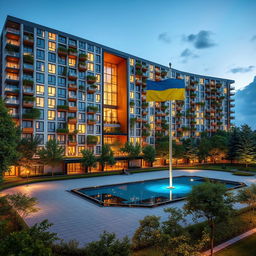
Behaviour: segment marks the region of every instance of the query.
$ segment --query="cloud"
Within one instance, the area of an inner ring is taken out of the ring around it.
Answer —
[[[254,35],[251,39],[252,43],[254,41],[256,41],[256,35]]]
[[[211,47],[216,46],[216,43],[210,38],[213,33],[214,32],[204,30],[202,30],[197,33],[198,34],[191,34],[187,36],[184,36],[184,40],[193,44],[195,48],[200,49],[210,48]]]
[[[247,67],[236,67],[229,70],[229,72],[234,73],[234,74],[237,73],[247,73],[252,71],[253,69],[254,71],[255,66],[251,65]]]
[[[181,62],[185,63],[190,59],[196,58],[200,57],[199,56],[193,53],[190,49],[187,48],[185,49],[181,52],[180,57],[184,60]]]
[[[235,95],[235,112],[236,116],[235,117],[235,121],[236,125],[241,125],[246,124],[250,125],[253,129],[256,129],[256,100],[255,102],[256,94],[256,77],[255,75],[254,80],[254,81],[242,89],[237,91]]]
[[[162,32],[164,33],[160,33],[158,36],[158,40],[168,44],[171,43],[171,39],[167,32]]]

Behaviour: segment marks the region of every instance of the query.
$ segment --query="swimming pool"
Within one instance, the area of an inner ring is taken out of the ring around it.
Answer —
[[[125,183],[110,185],[99,186],[75,189],[71,190],[73,192],[102,206],[115,206],[138,207],[153,207],[177,201],[178,200],[183,200],[192,189],[192,187],[207,181],[224,183],[227,189],[233,189],[245,186],[244,183],[222,180],[214,179],[210,178],[210,179],[198,176],[179,176],[173,178],[173,189],[169,189],[169,179],[165,178]]]

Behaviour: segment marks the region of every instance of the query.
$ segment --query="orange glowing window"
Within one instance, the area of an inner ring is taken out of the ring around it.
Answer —
[[[48,34],[48,38],[51,40],[56,40],[56,34],[52,33],[49,32]]]

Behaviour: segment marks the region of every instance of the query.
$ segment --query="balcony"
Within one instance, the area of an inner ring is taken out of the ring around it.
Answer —
[[[88,125],[92,125],[96,124],[96,120],[92,119],[88,119],[87,122]]]
[[[77,107],[75,106],[69,106],[69,110],[68,108],[69,112],[77,112]]]
[[[98,142],[98,137],[97,136],[89,135],[87,137],[87,145],[96,145]]]
[[[22,133],[33,133],[33,128],[31,127],[27,127],[22,129]]]
[[[96,83],[97,79],[95,76],[92,76],[88,75],[87,78],[87,83],[91,85],[95,83]]]
[[[23,101],[23,107],[29,108],[33,108],[34,104],[34,102],[32,101]]]
[[[77,74],[73,72],[70,72],[69,70],[68,74],[68,78],[71,80],[76,80],[77,78]]]
[[[18,40],[20,37],[20,30],[9,27],[7,27],[6,30],[6,37],[10,39]]]
[[[23,95],[33,96],[34,94],[34,90],[33,89],[23,88]]]
[[[230,92],[230,96],[234,96],[236,94],[234,92]]]
[[[235,104],[230,104],[230,108],[234,108],[235,106]]]
[[[61,56],[67,56],[68,52],[68,49],[64,47],[59,47],[57,51],[58,51],[58,55]]]
[[[8,97],[5,101],[5,104],[8,106],[18,107],[20,103],[19,100],[12,99],[8,99]]]
[[[142,66],[142,70],[143,72],[147,72],[148,68],[147,66]]]
[[[16,62],[7,62],[6,65],[5,69],[7,73],[8,72],[15,73],[19,73],[19,71],[20,65]]]
[[[64,112],[68,111],[70,107],[67,105],[57,105],[57,110],[60,111]]]
[[[29,86],[33,86],[34,85],[34,81],[30,79],[23,79],[23,85],[26,86],[26,85]]]
[[[68,142],[68,146],[76,146],[77,145],[77,141],[73,140],[69,140]]]
[[[96,92],[97,88],[97,86],[95,85],[90,85],[87,89],[87,93],[90,94],[94,94]]]
[[[98,111],[98,107],[96,106],[88,106],[87,109],[87,113],[90,114],[94,114]]]
[[[34,62],[34,58],[32,54],[24,54],[23,57],[23,61],[24,63],[33,64]]]
[[[5,90],[5,94],[7,95],[14,96],[18,96],[20,91],[19,88],[10,88],[6,87]]]
[[[65,135],[63,134],[68,134],[69,132],[68,128],[57,128],[56,133],[58,134]]]
[[[142,80],[140,79],[136,79],[136,85],[140,86],[141,84],[142,86]]]
[[[75,117],[68,117],[68,123],[71,124],[76,124],[77,122],[77,118]]]
[[[24,35],[24,40],[23,41],[24,45],[33,46],[34,43],[34,39],[32,35]]]
[[[71,91],[77,91],[77,85],[75,84],[70,84],[69,82],[68,86],[68,90]]]
[[[68,96],[68,101],[73,102],[77,101],[77,96],[71,95]]]
[[[142,111],[142,116],[146,116],[148,113],[144,111]]]
[[[32,64],[28,64],[24,63],[23,66],[23,72],[28,73],[33,73],[34,69],[34,66]]]
[[[79,63],[78,66],[78,70],[82,72],[86,71],[87,69],[86,63]]]
[[[79,60],[83,62],[85,62],[86,61],[88,57],[87,58],[87,54],[79,54]]]
[[[161,73],[160,69],[155,69],[155,73],[158,77],[159,75],[160,77]]]
[[[6,76],[6,83],[12,84],[16,84],[19,83],[19,76],[13,73],[8,73]]]
[[[162,123],[161,119],[157,119],[155,122],[157,123],[155,124],[161,124]]]
[[[155,81],[161,81],[161,77],[156,75],[155,77]]]
[[[77,50],[73,48],[69,48],[68,51],[68,55],[72,57],[77,57],[78,53],[77,55]]]

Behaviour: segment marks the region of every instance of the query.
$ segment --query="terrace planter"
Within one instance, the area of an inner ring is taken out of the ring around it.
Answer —
[[[63,56],[67,56],[68,52],[68,49],[64,47],[59,47],[57,51],[58,51],[58,55]]]
[[[34,62],[34,57],[31,55],[23,55],[23,59],[24,63],[26,63],[33,64]]]
[[[57,105],[57,110],[60,111],[68,111],[69,107],[68,105]]]
[[[89,84],[93,84],[96,82],[97,78],[94,76],[87,76],[87,83]]]
[[[162,71],[161,73],[161,77],[164,78],[166,78],[164,77],[168,74],[167,73],[166,71]]]
[[[68,123],[71,124],[76,124],[77,123],[77,119],[73,117],[68,117]]]
[[[98,107],[96,106],[88,106],[87,109],[87,113],[91,113],[95,114],[98,110]]]
[[[57,134],[68,134],[69,132],[68,128],[59,128],[56,130]]]
[[[138,71],[139,70],[142,68],[142,64],[138,63],[136,63],[135,67]]]
[[[84,61],[86,61],[88,57],[87,54],[79,54],[79,60]]]
[[[90,145],[96,145],[98,142],[98,137],[96,136],[91,135],[87,135],[87,144]]]

